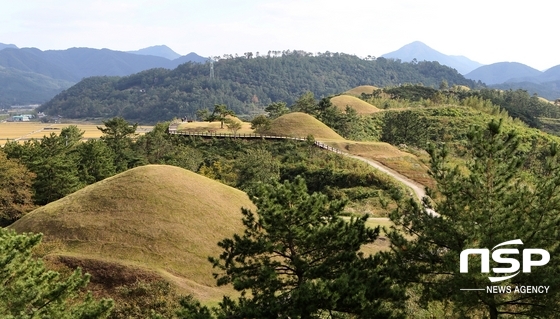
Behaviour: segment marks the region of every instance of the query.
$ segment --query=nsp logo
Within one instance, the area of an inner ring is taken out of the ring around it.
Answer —
[[[489,277],[491,282],[497,282],[509,279],[519,274],[521,266],[519,261],[514,258],[510,258],[502,257],[502,255],[508,255],[519,254],[519,249],[507,248],[496,249],[496,248],[507,245],[523,245],[523,243],[520,239],[516,239],[498,244],[492,248],[492,259],[496,262],[502,264],[507,264],[511,265],[510,267],[498,268],[492,268],[493,272],[497,274],[512,274],[507,276],[493,277]],[[522,271],[525,273],[530,273],[533,266],[541,266],[545,265],[549,262],[550,258],[549,252],[543,249],[529,248],[523,250],[522,259]],[[481,273],[490,273],[490,251],[487,249],[466,249],[461,252],[460,257],[460,273],[468,273],[468,256],[472,254],[481,256]],[[539,255],[541,256],[540,260],[532,260],[532,255]]]

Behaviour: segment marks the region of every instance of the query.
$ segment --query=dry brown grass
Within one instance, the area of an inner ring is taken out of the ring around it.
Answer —
[[[368,94],[372,94],[373,92],[374,91],[378,89],[379,88],[371,85],[362,85],[349,90],[344,93],[349,94],[355,96],[361,96],[362,93]]]
[[[264,134],[267,134],[281,136],[299,137],[304,138],[311,134],[316,139],[327,139],[344,140],[344,138],[342,137],[326,125],[315,118],[311,115],[299,112],[294,112],[292,113],[286,114],[272,121],[271,129]]]
[[[412,180],[425,186],[434,187],[434,180],[427,174],[428,167],[415,155],[402,151],[395,147],[387,143],[379,142],[358,142],[345,140],[347,141],[329,141],[328,144],[342,151],[368,159],[374,160],[388,167]]]
[[[220,122],[194,122],[188,123],[184,122],[179,124],[178,131],[192,132],[201,133],[208,133],[208,132],[220,134],[220,133],[229,134],[233,134],[227,127],[224,122],[224,128],[220,128],[221,124]],[[236,134],[254,134],[254,132],[251,128],[251,123],[243,122],[236,117],[227,116],[230,118],[241,123],[242,124],[242,128],[238,130]]]
[[[25,140],[33,138],[38,139],[48,136],[52,133],[59,134],[62,129],[71,125],[77,126],[79,130],[84,131],[83,139],[98,138],[102,136],[102,132],[96,126],[103,126],[103,124],[95,125],[97,124],[56,124],[33,122],[6,122],[4,123],[0,123],[0,145],[4,145],[8,139],[12,140],[19,139]],[[152,126],[139,126],[137,130],[137,134],[143,134],[153,128]]]
[[[466,92],[471,90],[468,86],[460,85],[455,85],[451,88],[453,89],[451,90],[460,91]]]
[[[542,97],[538,97],[539,101],[549,103],[554,104],[554,102],[548,100]]]
[[[381,110],[374,106],[354,96],[348,95],[340,95],[335,97],[331,98],[331,103],[340,110],[344,112],[347,106],[352,108],[359,114],[370,114],[375,113],[381,111]]]
[[[63,245],[51,254],[81,257],[149,269],[174,283],[182,292],[193,294],[202,300],[214,300],[232,289],[215,287],[211,265],[207,260],[208,256],[218,256],[220,252],[217,242],[242,230],[240,207],[255,208],[245,193],[189,171],[177,167],[161,165],[149,165],[130,170],[84,188],[64,198],[42,207],[28,214],[11,226],[19,232],[43,232],[45,242],[54,241]]]

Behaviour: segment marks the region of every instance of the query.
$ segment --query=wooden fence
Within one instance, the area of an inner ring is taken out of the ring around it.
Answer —
[[[276,140],[283,139],[283,140],[290,139],[288,140],[306,141],[306,138],[286,136],[265,135],[257,134],[248,134],[244,133],[238,134],[223,133],[209,132],[197,132],[181,131],[177,131],[177,125],[170,124],[169,129],[170,134],[186,136],[194,136],[210,138],[230,138],[253,139],[269,139]],[[344,154],[343,152],[335,148],[318,141],[314,141],[314,145],[320,148],[324,149],[340,154]]]

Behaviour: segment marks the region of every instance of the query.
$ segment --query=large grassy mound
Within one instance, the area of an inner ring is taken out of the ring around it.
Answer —
[[[178,127],[178,131],[202,133],[230,134],[232,134],[231,130],[227,129],[227,125],[225,122],[223,128],[221,128],[221,124],[219,121],[211,122],[198,122],[183,122],[179,123]],[[253,134],[254,132],[251,128],[251,124],[247,122],[243,122],[237,117],[229,115],[225,117],[233,120],[233,121],[241,123],[242,126],[240,130],[237,131],[237,134]]]
[[[349,94],[355,96],[361,96],[362,93],[368,94],[372,94],[373,92],[374,91],[378,89],[379,88],[371,85],[362,85],[349,90],[344,93]]]
[[[53,254],[86,260],[122,265],[150,270],[176,284],[184,292],[192,293],[202,300],[217,299],[224,291],[215,287],[211,265],[207,260],[208,256],[218,256],[220,252],[217,242],[242,230],[240,207],[255,208],[244,192],[178,167],[159,165],[150,165],[132,169],[84,188],[66,197],[31,212],[11,226],[19,232],[43,232],[45,242],[57,243],[59,247]]]
[[[369,114],[381,111],[376,107],[354,96],[348,95],[340,95],[334,97],[330,100],[332,104],[340,110],[344,112],[348,106],[352,108],[359,114]]]
[[[271,129],[267,131],[267,134],[282,136],[300,137],[304,138],[311,134],[316,139],[344,139],[329,127],[312,116],[308,114],[299,112],[294,112],[292,113],[286,114],[272,121],[271,125]]]

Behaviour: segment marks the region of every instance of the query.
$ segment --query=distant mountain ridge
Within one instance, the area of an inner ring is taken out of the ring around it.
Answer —
[[[4,94],[0,102],[0,106],[7,106],[11,104],[42,103],[47,101],[63,90],[85,78],[93,76],[126,76],[150,69],[157,68],[174,69],[179,65],[187,62],[204,63],[206,59],[194,53],[171,60],[165,57],[117,51],[107,49],[73,48],[62,50],[51,50],[43,51],[36,48],[19,48],[12,44],[0,44],[0,67],[5,68],[4,72],[0,72],[0,82],[8,86],[1,89]],[[31,78],[33,85],[26,86],[21,83],[29,83]],[[146,48],[146,52],[150,52],[151,48]]]
[[[34,48],[25,48],[19,49],[7,48],[0,51],[0,66],[12,68],[28,72],[32,72],[63,80],[77,82],[86,77],[95,76],[125,76],[153,68],[159,68],[174,69],[180,64],[191,61],[191,58],[195,59],[202,58],[195,54],[190,57],[171,60],[158,56],[134,54],[106,49],[74,48],[63,50],[50,50],[44,51]]]
[[[153,46],[134,51],[127,51],[127,53],[130,53],[142,55],[149,55],[162,57],[170,60],[174,60],[180,57],[181,57],[181,55],[175,52],[167,46],[165,45],[156,45],[158,46]]]
[[[466,78],[482,82],[494,88],[507,90],[512,89],[512,90],[521,89],[526,90],[531,94],[535,93],[549,100],[555,100],[560,98],[560,65],[551,68],[543,72],[523,64],[516,62],[501,62],[483,66],[465,75]]]
[[[446,55],[435,50],[420,41],[416,41],[402,47],[395,51],[382,55],[383,58],[399,59],[404,62],[410,62],[415,59],[418,61],[436,61],[441,64],[456,69],[459,73],[464,74],[468,73],[477,68],[482,66],[483,64],[473,61],[463,56],[454,56]]]
[[[74,83],[63,80],[57,80],[37,73],[27,72],[11,68],[0,67],[0,106],[8,106],[16,104],[39,104],[45,101],[49,97],[54,96],[63,90],[71,86]]]
[[[18,47],[13,44],[8,44],[0,43],[0,50],[2,50],[6,48],[11,48],[18,49],[16,48]]]
[[[199,55],[194,52],[192,52],[186,55],[182,56],[174,51],[168,47],[164,45],[160,45],[154,46],[134,51],[130,51],[126,52],[140,55],[148,55],[166,58],[167,59],[173,61],[173,65],[178,65],[189,62],[200,63],[204,63],[209,59]]]
[[[542,72],[538,70],[517,62],[499,62],[488,65],[482,66],[466,74],[465,77],[477,81],[479,80],[489,85],[504,83],[513,80],[513,82],[520,82],[539,76]],[[518,79],[517,81],[513,79]]]
[[[280,57],[259,56],[254,58],[242,57],[223,59],[214,62],[215,77],[210,77],[210,69],[208,65],[192,63],[183,64],[173,70],[153,69],[124,77],[90,77],[59,94],[38,109],[50,115],[61,115],[68,118],[80,118],[89,117],[106,118],[121,116],[127,119],[144,123],[153,123],[186,116],[193,118],[199,109],[213,109],[215,104],[225,104],[238,114],[248,115],[260,112],[269,104],[275,102],[284,102],[291,106],[306,90],[312,92],[318,99],[343,92],[357,86],[367,84],[379,87],[396,86],[402,83],[423,83],[427,86],[438,87],[444,78],[450,86],[462,85],[474,88],[477,83],[466,79],[455,70],[435,62],[402,63],[389,59],[381,58],[371,61],[347,54],[327,53],[316,56],[294,51],[285,53]]]

